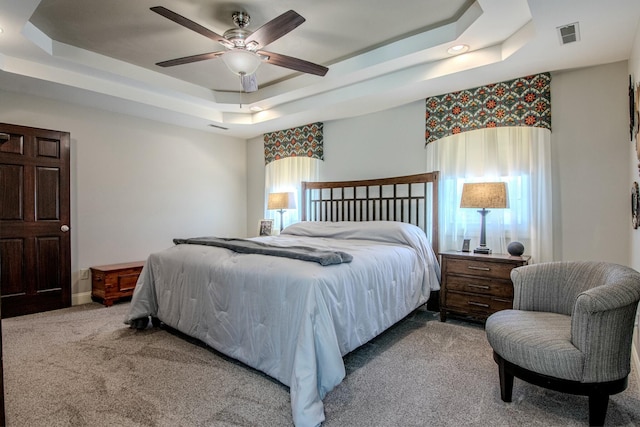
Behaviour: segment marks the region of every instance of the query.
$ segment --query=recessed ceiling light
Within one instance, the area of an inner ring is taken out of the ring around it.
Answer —
[[[259,112],[263,110],[264,109],[259,106],[254,106],[250,107],[250,110],[254,112]]]
[[[464,44],[459,44],[461,45],[456,45],[451,47],[447,49],[447,52],[452,55],[455,55],[463,53],[468,51],[469,50],[469,46]]]
[[[0,27],[0,33],[1,35],[4,31],[2,27]]]

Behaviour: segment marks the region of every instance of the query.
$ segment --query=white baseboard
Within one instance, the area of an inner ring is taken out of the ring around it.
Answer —
[[[92,302],[91,296],[91,292],[87,292],[79,293],[72,295],[72,306],[80,305],[82,304],[86,304]]]

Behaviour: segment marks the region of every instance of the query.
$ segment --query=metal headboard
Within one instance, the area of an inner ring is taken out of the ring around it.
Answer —
[[[318,182],[302,182],[302,201],[301,205],[303,221],[371,221],[382,220],[407,222],[415,225],[424,230],[432,245],[434,252],[438,253],[439,246],[438,231],[438,172],[387,178],[350,181]]]

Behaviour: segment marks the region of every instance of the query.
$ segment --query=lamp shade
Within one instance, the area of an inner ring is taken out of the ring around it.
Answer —
[[[270,193],[268,199],[268,210],[279,209],[296,209],[296,205],[295,196],[294,192],[282,192],[278,193]]]
[[[262,61],[258,55],[249,51],[241,49],[233,49],[224,53],[221,57],[223,61],[229,69],[231,71],[237,75],[250,75],[256,72]]]
[[[460,208],[507,208],[508,206],[506,182],[486,182],[484,183],[465,183],[463,186]]]

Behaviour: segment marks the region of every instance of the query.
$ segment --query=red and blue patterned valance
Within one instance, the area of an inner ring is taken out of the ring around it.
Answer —
[[[289,157],[299,157],[301,156],[315,158],[323,161],[323,122],[318,122],[303,126],[264,134],[264,142],[265,164],[268,164],[273,161]]]
[[[426,99],[426,118],[425,139],[427,144],[443,137],[467,131],[483,128],[510,126],[523,126],[542,127],[551,130],[550,85],[551,78],[550,73],[543,73],[508,81],[432,97]]]

